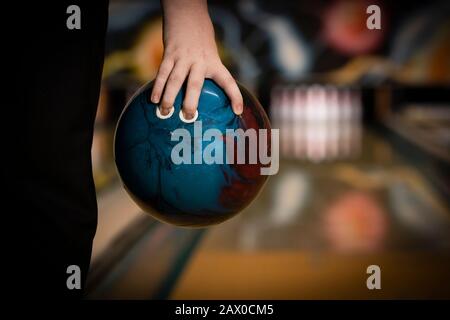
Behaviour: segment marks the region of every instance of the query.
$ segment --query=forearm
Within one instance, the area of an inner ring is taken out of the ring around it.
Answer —
[[[202,34],[192,36],[197,36],[210,37],[215,34],[208,11],[207,2],[206,0],[161,0],[162,4],[164,21],[164,42],[167,46],[167,41],[171,39],[171,35],[188,30],[190,32],[202,32]]]
[[[207,0],[161,0],[164,16],[167,18],[173,18],[177,19],[182,17],[184,12],[186,16],[192,16],[193,12],[199,15],[208,15]]]

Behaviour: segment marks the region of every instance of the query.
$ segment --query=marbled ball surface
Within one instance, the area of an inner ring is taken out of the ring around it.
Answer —
[[[223,151],[224,161],[227,156],[226,147],[226,129],[256,129],[265,128],[270,130],[269,120],[259,102],[240,84],[240,89],[244,99],[244,112],[239,117],[233,113],[229,100],[224,91],[211,80],[205,79],[199,101],[197,122],[201,121],[203,133],[209,128],[217,128],[222,134],[221,138],[210,141],[194,141],[203,138],[194,135],[194,123],[184,123],[179,116],[185,92],[185,86],[179,91],[174,104],[175,111],[169,119],[158,119],[156,112],[157,105],[150,102],[150,98],[153,82],[149,83],[139,90],[126,106],[117,125],[114,150],[116,165],[124,187],[137,204],[146,212],[158,219],[168,223],[183,226],[205,226],[225,221],[245,208],[257,195],[268,177],[260,174],[260,170],[264,165],[259,162],[251,164],[246,160],[246,164],[226,163],[194,164],[194,152],[204,151],[208,147]],[[182,141],[171,141],[173,131],[184,127],[190,134],[191,142],[192,163],[175,164],[171,157],[172,149]],[[267,147],[270,151],[270,133]]]

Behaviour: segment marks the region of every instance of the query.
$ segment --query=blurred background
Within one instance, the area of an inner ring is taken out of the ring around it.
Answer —
[[[156,221],[141,211],[126,194],[118,180],[112,152],[115,125],[127,100],[142,84],[154,78],[163,54],[161,9],[159,1],[127,1],[111,0],[102,89],[96,122],[93,150],[94,173],[99,201],[99,221],[88,282],[89,299],[254,299],[377,298],[450,298],[450,214],[449,210],[450,110],[450,2],[424,1],[419,4],[409,1],[256,1],[208,1],[220,55],[232,74],[256,95],[270,116],[273,128],[280,128],[280,172],[271,178],[260,196],[240,215],[223,224],[205,229],[176,228]],[[366,268],[372,264],[380,265],[382,290],[368,290]],[[381,9],[381,30],[368,30],[366,7],[376,3]]]

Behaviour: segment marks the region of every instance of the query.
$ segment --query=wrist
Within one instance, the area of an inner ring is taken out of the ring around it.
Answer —
[[[207,10],[194,10],[195,6],[190,8],[187,10],[178,10],[177,14],[168,13],[164,13],[163,31],[165,48],[173,43],[186,43],[186,41],[190,40],[194,42],[200,42],[206,45],[212,41],[215,45],[214,28]]]

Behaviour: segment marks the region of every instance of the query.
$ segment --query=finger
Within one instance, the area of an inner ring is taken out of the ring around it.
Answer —
[[[205,70],[203,67],[194,64],[190,70],[185,98],[183,102],[183,113],[186,119],[192,119],[194,116],[197,108],[200,95],[204,80],[205,76]]]
[[[231,101],[232,107],[235,114],[240,115],[243,111],[243,100],[242,95],[239,89],[235,80],[225,66],[221,66],[212,76],[212,79],[224,90]]]
[[[189,65],[181,62],[177,62],[171,72],[166,83],[163,96],[160,103],[161,113],[168,114],[174,104],[175,99],[183,83],[187,76],[189,69]]]
[[[171,59],[164,59],[161,64],[158,71],[153,88],[151,95],[151,101],[156,104],[159,102],[167,80],[173,68],[174,64],[173,60]]]

